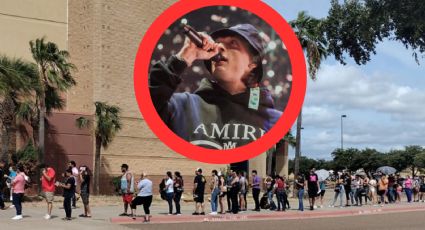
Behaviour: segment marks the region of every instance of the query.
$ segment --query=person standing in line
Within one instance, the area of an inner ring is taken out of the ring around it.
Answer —
[[[217,170],[212,170],[211,175],[212,173],[211,184],[210,182],[211,196],[211,211],[210,215],[217,215],[218,203],[218,197],[220,192],[219,187],[219,181],[218,174]]]
[[[227,202],[228,208],[227,213],[231,213],[232,212],[231,201],[231,190],[230,192],[232,185],[231,187],[231,183],[233,179],[233,171],[229,169],[227,172],[226,182],[227,196]]]
[[[9,166],[9,174],[6,181],[7,184],[10,189],[10,201],[12,201],[12,205],[8,207],[10,208],[14,208],[15,207],[13,203],[13,186],[11,185],[13,180],[14,180],[17,175],[17,169],[15,165],[11,164]]]
[[[133,174],[129,171],[129,167],[126,163],[121,165],[122,176],[120,181],[121,183],[121,190],[124,206],[124,212],[118,216],[128,216],[128,206],[131,202],[133,198],[134,188],[134,179]]]
[[[308,190],[309,200],[310,206],[310,210],[314,210],[315,200],[317,196],[319,189],[318,175],[315,173],[315,169],[313,167],[310,171],[310,173],[307,180]]]
[[[175,215],[181,215],[181,209],[180,202],[182,194],[184,190],[184,182],[180,172],[176,171],[174,174],[174,199],[173,199],[175,203],[176,211]]]
[[[277,211],[285,211],[286,209],[286,204],[285,199],[284,197],[286,196],[285,189],[285,184],[282,177],[278,175],[276,177],[275,189],[278,202],[278,206]],[[282,208],[281,210],[281,206],[282,204]]]
[[[305,184],[305,180],[303,174],[299,173],[295,181],[296,188],[298,192],[297,194],[298,196],[299,205],[298,210],[300,211],[304,211],[303,201],[304,197]]]
[[[372,204],[373,206],[377,206],[378,202],[377,193],[377,184],[378,184],[376,180],[372,177],[369,181],[368,183],[369,187],[369,196],[371,199]]]
[[[233,214],[237,214],[239,210],[238,197],[239,192],[240,188],[239,178],[234,170],[233,172],[232,170],[232,177],[230,195],[231,193],[231,200],[232,212]]]
[[[404,190],[406,194],[408,204],[409,203],[413,202],[412,201],[412,192],[413,182],[409,174],[406,179],[405,181],[404,179]]]
[[[5,172],[4,174],[6,162],[2,160],[0,160],[0,210],[5,210],[6,207],[5,206],[4,202],[3,191],[5,187]]]
[[[265,186],[264,186],[266,190],[269,204],[269,210],[272,211],[276,210],[276,208],[277,208],[273,199],[274,191],[274,185],[275,181],[272,177],[268,176],[267,175],[264,182]]]
[[[41,169],[41,178],[40,178],[42,185],[42,189],[47,205],[47,213],[43,218],[47,220],[51,218],[52,209],[54,197],[55,187],[55,171],[53,168],[46,164],[42,164],[38,167]]]
[[[193,194],[195,203],[195,211],[192,215],[205,215],[204,200],[204,196],[206,180],[204,176],[202,174],[202,169],[198,168],[195,173],[196,173],[194,180]]]
[[[80,196],[81,196],[84,207],[84,214],[80,214],[79,216],[82,217],[91,218],[91,211],[89,205],[90,185],[91,177],[91,173],[90,169],[86,166],[81,166],[80,168],[79,179],[81,183],[80,190]]]
[[[386,196],[388,189],[388,180],[386,176],[387,175],[382,175],[379,180],[378,185],[378,192],[377,192],[380,197],[380,203],[382,207],[384,203],[389,203],[386,200]]]
[[[225,178],[223,174],[220,174],[219,177],[219,187],[220,191],[219,198],[220,214],[224,214],[226,213],[224,209],[223,199],[227,194],[227,187],[225,183]]]
[[[143,172],[142,171],[140,180],[137,184],[138,192],[139,190],[137,197],[133,199],[130,205],[131,207],[131,215],[133,219],[136,219],[136,209],[138,205],[143,205],[144,212],[145,214],[144,218],[144,222],[150,222],[150,208],[152,201],[153,196],[152,189],[152,181],[147,178],[147,173]]]
[[[351,186],[351,176],[349,172],[345,172],[343,178],[343,182],[344,180],[343,184],[345,192],[346,198],[346,205],[347,207],[351,205],[349,205],[350,200]]]
[[[238,173],[239,181],[239,211],[246,211],[246,207],[247,205],[246,201],[247,187],[247,182],[245,177],[245,173],[241,171],[241,172]]]
[[[72,208],[76,209],[76,202],[79,198],[79,195],[77,189],[78,182],[79,176],[79,171],[77,167],[76,166],[76,162],[74,161],[70,161],[68,165],[68,167],[70,167],[72,171],[72,176],[74,177],[75,183],[75,193],[72,198]]]
[[[334,192],[335,192],[333,201],[330,207],[336,207],[334,206],[338,199],[339,196],[340,202],[340,208],[343,208],[343,196],[345,192],[344,185],[344,180],[337,172],[336,174],[336,178]]]
[[[167,171],[166,174],[165,182],[165,186],[164,190],[166,194],[166,199],[168,203],[169,210],[168,215],[172,215],[173,213],[173,207],[174,189],[172,175],[171,171]]]
[[[261,209],[260,208],[259,196],[261,189],[260,187],[261,181],[260,177],[257,175],[257,171],[256,170],[252,170],[252,191],[253,197],[255,204],[255,209],[252,211],[257,211],[258,213]]]
[[[11,219],[14,220],[19,220],[23,219],[22,212],[22,201],[24,196],[25,188],[26,176],[24,170],[24,168],[22,164],[18,164],[16,168],[17,168],[17,173],[12,182],[11,181],[11,186],[13,189],[13,195],[12,193],[13,200],[13,204],[16,210],[16,216]]]
[[[72,169],[68,168],[65,173],[65,183],[61,183],[57,182],[56,185],[63,188],[63,198],[64,196],[63,206],[65,211],[66,217],[62,219],[64,220],[71,220],[72,212],[71,204],[73,196],[75,195],[75,179],[73,176]]]

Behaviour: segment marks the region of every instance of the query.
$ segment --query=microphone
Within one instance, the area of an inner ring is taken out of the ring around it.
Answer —
[[[203,46],[203,41],[201,35],[194,29],[190,26],[185,24],[182,24],[183,32],[198,48],[202,48]],[[218,62],[222,60],[225,60],[221,53],[216,54],[218,55],[213,56],[210,60],[216,62]]]

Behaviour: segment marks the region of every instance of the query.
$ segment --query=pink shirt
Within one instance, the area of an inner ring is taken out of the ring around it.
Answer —
[[[405,188],[410,188],[408,189],[412,188],[412,180],[411,179],[407,179],[405,182]]]
[[[15,178],[12,183],[13,191],[13,193],[24,193],[25,185],[25,174],[23,173],[19,173]]]

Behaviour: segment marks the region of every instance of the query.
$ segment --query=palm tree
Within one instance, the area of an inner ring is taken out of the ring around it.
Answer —
[[[317,72],[320,67],[322,60],[326,58],[327,54],[327,42],[326,38],[322,29],[323,20],[317,19],[307,15],[305,11],[300,11],[296,20],[290,21],[290,24],[299,40],[302,47],[305,53],[307,60],[310,78],[314,80],[316,79]],[[299,165],[301,141],[302,114],[302,110],[301,110],[297,119],[296,138],[295,161],[295,165],[294,170],[296,176],[299,171]]]
[[[101,147],[106,149],[112,141],[117,132],[122,128],[121,120],[120,115],[120,108],[117,106],[108,105],[107,103],[103,102],[95,102],[95,126],[96,126],[94,131],[95,135],[95,165],[94,176],[95,194],[99,194],[99,181],[101,161]],[[86,128],[90,126],[90,120],[84,117],[79,117],[76,121],[77,127],[82,128]]]
[[[33,89],[32,80],[37,77],[37,72],[34,65],[23,61],[20,59],[11,59],[5,56],[0,56],[0,122],[2,126],[2,152],[1,159],[8,162],[10,137],[15,126],[17,110],[21,102],[27,99]]]
[[[51,42],[45,42],[44,38],[40,38],[29,42],[31,51],[33,58],[36,63],[38,71],[38,80],[40,88],[36,94],[35,103],[32,104],[36,108],[31,108],[28,104],[23,107],[29,110],[24,110],[27,118],[36,116],[35,120],[38,121],[38,142],[39,154],[38,158],[40,163],[44,163],[45,135],[45,120],[46,116],[52,109],[63,108],[64,100],[60,98],[60,93],[65,92],[76,83],[71,74],[71,70],[75,69],[75,67],[72,63],[68,62],[69,54],[66,50],[60,50],[56,44]],[[36,112],[38,115],[29,114],[29,111]],[[52,102],[51,99],[55,99]]]

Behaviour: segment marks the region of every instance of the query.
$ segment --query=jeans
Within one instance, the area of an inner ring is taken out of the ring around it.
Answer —
[[[16,215],[22,215],[22,201],[24,194],[22,193],[13,193],[12,198],[13,196],[13,205],[15,205],[16,213]]]
[[[335,192],[334,199],[332,205],[333,206],[334,206],[339,196],[340,202],[340,206],[343,206],[343,196],[345,192],[344,187],[342,186],[340,186],[340,190],[339,192]]]
[[[304,193],[304,189],[300,189],[299,191],[298,189],[298,194],[299,206],[298,210],[303,211],[304,211],[303,203]]]
[[[260,204],[259,199],[260,189],[258,188],[253,188],[252,190],[254,202],[255,202],[255,210],[260,210]]]
[[[269,191],[267,195],[268,195],[268,198],[270,206],[270,210],[275,210],[276,208],[276,206],[273,200],[273,191]]]
[[[350,194],[351,204],[354,204],[355,201],[356,205],[358,205],[357,188],[352,188]]]
[[[388,190],[388,199],[390,203],[396,202],[395,201],[395,191],[393,187],[389,187]]]
[[[218,204],[218,196],[220,192],[221,191],[217,188],[216,188],[212,191],[211,198],[211,206],[212,212],[217,212]]]
[[[3,195],[2,191],[0,191],[0,209],[3,209],[5,207]]]
[[[286,193],[283,191],[278,191],[277,194],[278,206],[278,210],[281,210],[281,203],[282,205],[282,210],[284,210],[286,209],[286,201],[285,196],[286,198]]]
[[[67,218],[71,218],[72,210],[71,206],[72,198],[74,197],[70,196],[65,196],[67,197],[64,197],[63,205],[66,215]]]
[[[410,188],[406,188],[404,189],[407,197],[407,201],[410,202],[412,201],[412,189]]]
[[[181,213],[180,206],[180,202],[182,194],[182,192],[175,192],[174,197],[174,199],[173,199],[175,203],[176,209],[176,213],[180,214]]]
[[[173,202],[174,193],[172,192],[167,192],[166,195],[166,199],[168,203],[169,209],[169,214],[172,214],[173,212],[173,206],[172,202]]]

